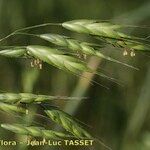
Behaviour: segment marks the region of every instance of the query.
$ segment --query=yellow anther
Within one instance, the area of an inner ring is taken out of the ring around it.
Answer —
[[[33,61],[31,61],[30,66],[33,67],[34,67],[34,65]]]
[[[127,56],[128,54],[127,50],[125,49],[123,53],[123,56]]]
[[[30,64],[32,68],[33,67],[37,67],[38,69],[42,69],[42,61],[39,59],[36,59],[32,60]]]
[[[132,49],[130,54],[132,58],[133,56],[134,58],[135,54],[134,49],[133,51]]]
[[[37,64],[40,64],[41,61],[38,59],[36,60]]]
[[[34,63],[34,65],[37,66],[37,60],[35,58]]]
[[[41,71],[42,67],[42,63],[39,64],[39,68]]]

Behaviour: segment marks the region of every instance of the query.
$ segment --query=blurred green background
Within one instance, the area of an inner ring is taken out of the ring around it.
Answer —
[[[113,57],[133,65],[139,67],[141,71],[136,71],[116,64],[94,58],[89,59],[89,64],[96,68],[104,68],[109,74],[123,82],[123,87],[94,76],[88,76],[89,79],[93,79],[110,87],[110,90],[106,90],[98,85],[93,85],[87,80],[59,70],[46,64],[41,71],[30,68],[30,61],[22,59],[13,59],[0,57],[0,92],[32,92],[38,94],[58,95],[67,96],[87,96],[89,98],[80,102],[68,102],[60,100],[61,101],[53,102],[52,104],[71,114],[88,125],[87,130],[101,139],[114,150],[150,150],[150,66],[148,54],[140,53],[136,53],[136,57],[132,58],[122,56],[122,52],[114,48],[109,47],[102,51]],[[110,19],[114,22],[133,25],[150,25],[150,1],[146,0],[72,0],[0,0],[0,36],[1,38],[17,29],[33,25],[51,22],[62,22],[77,19]],[[51,45],[47,42],[45,42],[36,38],[18,35],[2,42],[1,45],[27,45],[32,44]],[[89,37],[70,32],[60,27],[50,27],[50,26],[32,30],[32,33],[57,33],[67,35],[77,39],[85,40],[89,40]],[[145,37],[149,35],[149,29],[132,28],[125,31],[135,34],[141,37]],[[8,122],[12,122],[16,119],[6,113],[0,112],[0,123]],[[10,139],[16,135],[3,129],[0,129],[0,139]],[[0,149],[24,149],[18,147],[14,148],[1,146]],[[94,150],[105,149],[99,145],[95,145]],[[44,147],[35,147],[27,149],[48,149]],[[85,149],[83,148],[72,147],[70,148],[62,148],[65,149]],[[50,123],[51,129],[56,128],[56,126]]]

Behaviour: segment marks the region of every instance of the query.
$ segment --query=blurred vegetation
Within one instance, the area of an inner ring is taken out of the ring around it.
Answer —
[[[104,142],[115,150],[150,150],[150,91],[150,66],[148,54],[136,53],[136,57],[132,58],[128,57],[123,57],[121,52],[114,48],[107,47],[104,52],[120,60],[124,61],[140,68],[140,71],[136,71],[104,60],[97,60],[93,57],[89,62],[95,69],[98,67],[105,69],[110,74],[120,80],[124,83],[124,87],[122,87],[98,78],[95,80],[106,84],[110,87],[109,91],[97,85],[91,85],[88,80],[77,77],[44,64],[44,70],[34,70],[30,68],[30,62],[20,58],[20,60],[0,57],[0,92],[32,92],[38,94],[58,95],[67,96],[86,96],[90,98],[79,103],[74,102],[58,101],[51,104],[59,107],[91,126],[88,130],[101,138]],[[147,0],[140,0],[128,1],[110,0],[108,1],[102,0],[34,0],[0,0],[0,36],[1,38],[17,29],[33,25],[49,22],[62,22],[75,19],[110,19],[114,22],[118,22],[122,24],[138,25],[138,26],[150,24],[150,2]],[[49,43],[42,40],[27,36],[19,35],[2,42],[1,45],[23,45],[36,44],[49,45]],[[47,32],[63,34],[79,39],[89,40],[86,36],[73,33],[59,27],[44,27],[31,31],[34,33],[45,33]],[[149,29],[133,28],[126,31],[135,34],[141,37],[145,37],[149,36]],[[16,121],[13,117],[1,112],[0,115],[0,123]],[[13,137],[15,138],[15,135],[3,129],[0,129],[0,139],[9,139]],[[95,149],[105,149],[102,147],[98,147]],[[87,77],[91,80],[94,76]],[[54,128],[58,128],[54,125],[50,124]],[[82,149],[76,147],[73,149]],[[4,147],[0,147],[0,149],[4,149]],[[41,147],[36,149],[42,149]]]

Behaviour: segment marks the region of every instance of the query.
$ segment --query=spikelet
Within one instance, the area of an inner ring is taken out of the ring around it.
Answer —
[[[92,138],[92,137],[87,131],[83,129],[83,127],[68,114],[60,110],[53,108],[50,110],[45,110],[46,114],[55,122],[60,125],[69,132],[73,134],[75,136],[79,138],[83,137],[88,138]]]
[[[69,138],[76,138],[68,134],[64,134],[64,133],[51,130],[47,130],[41,127],[33,126],[25,126],[22,124],[1,124],[1,127],[11,131],[18,134],[26,135],[36,137],[41,137],[46,139],[50,139],[61,140]]]
[[[80,100],[85,98],[82,97],[67,97],[57,96],[41,95],[37,95],[29,93],[17,93],[19,94],[13,93],[0,93],[0,102],[13,104],[26,103],[24,104],[37,103],[41,103],[47,101],[58,100],[62,99],[60,100]]]

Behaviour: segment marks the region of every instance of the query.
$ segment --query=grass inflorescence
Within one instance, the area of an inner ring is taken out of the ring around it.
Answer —
[[[0,40],[1,41],[5,40],[10,37],[18,34],[32,36],[40,38],[50,42],[59,47],[57,48],[49,47],[38,45],[16,46],[1,47],[0,55],[8,57],[24,58],[33,59],[31,62],[31,67],[37,67],[42,70],[42,61],[54,66],[58,68],[72,73],[79,76],[84,72],[94,73],[103,77],[110,80],[115,81],[113,78],[107,76],[100,72],[96,72],[87,66],[86,58],[92,56],[100,57],[106,60],[126,66],[130,68],[138,70],[138,68],[120,61],[116,59],[106,55],[101,52],[101,47],[105,47],[108,43],[116,47],[122,48],[125,56],[129,53],[132,57],[135,56],[135,51],[149,51],[149,47],[150,47],[149,43],[142,42],[144,41],[148,41],[141,38],[134,36],[128,35],[119,30],[126,28],[128,26],[111,23],[107,21],[91,20],[75,20],[62,23],[49,23],[22,28],[15,31],[9,35],[5,37]],[[28,33],[24,32],[37,28],[47,26],[56,26],[61,26],[68,30],[77,32],[81,34],[83,33],[91,35],[95,38],[101,39],[103,42],[103,44],[92,43],[85,41],[82,42],[80,41],[64,35],[55,34],[51,33],[37,34]],[[99,47],[95,47],[96,44]]]
[[[111,62],[120,64],[133,69],[138,70],[138,68],[116,59],[106,55],[101,52],[101,49],[106,47],[109,43],[112,46],[122,49],[124,56],[130,54],[131,58],[135,56],[135,52],[142,51],[149,51],[150,47],[149,41],[146,39],[133,36],[124,33],[122,30],[129,26],[111,23],[107,21],[91,20],[75,20],[62,23],[49,23],[38,25],[28,27],[17,30],[5,37],[0,40],[0,42],[9,38],[16,35],[24,35],[31,36],[45,40],[51,43],[56,46],[31,45],[19,46],[0,46],[0,56],[6,57],[17,58],[23,58],[31,60],[31,67],[37,67],[42,70],[42,62],[45,62],[50,65],[54,66],[59,69],[72,73],[80,77],[83,72],[94,74],[107,79],[111,81],[119,84],[118,80],[110,76],[99,71],[95,71],[93,68],[89,67],[87,61],[92,56],[104,59]],[[86,131],[82,123],[70,115],[59,109],[54,107],[49,107],[49,110],[42,107],[47,117],[46,118],[50,119],[57,124],[61,126],[65,129],[67,133],[59,132],[51,130],[46,129],[35,125],[30,125],[26,126],[21,124],[1,124],[1,127],[11,131],[17,134],[29,135],[35,137],[39,137],[51,139],[78,138],[76,139],[97,139],[92,135]],[[9,113],[16,113],[20,115],[29,115],[28,106],[30,104],[43,104],[43,103],[55,100],[80,100],[84,98],[72,97],[51,96],[47,95],[39,95],[28,93],[0,93],[0,110]],[[89,35],[92,39],[96,39],[101,40],[101,44],[97,43],[93,43],[85,41],[81,41],[68,36],[51,33],[35,34],[25,32],[39,27],[50,26],[56,26],[54,25],[60,26],[72,32],[76,32],[80,34],[85,34]],[[108,88],[95,81],[90,82],[97,83],[106,88]],[[20,104],[25,104],[26,108],[19,105]],[[105,145],[99,141],[106,148],[111,149]]]

